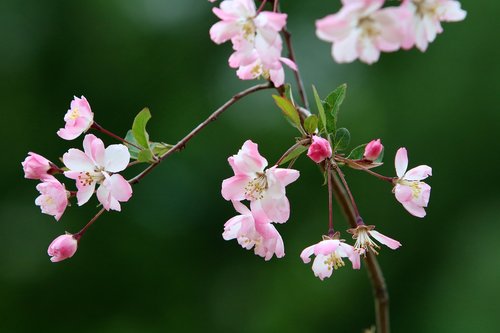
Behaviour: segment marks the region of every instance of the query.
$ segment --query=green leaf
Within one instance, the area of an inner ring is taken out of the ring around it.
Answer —
[[[320,117],[321,125],[325,130],[326,132],[326,116],[322,101],[321,100],[314,85],[312,87],[314,96],[318,110],[319,115]]]
[[[132,132],[135,138],[137,143],[144,148],[149,149],[149,136],[146,130],[146,125],[150,118],[151,118],[151,114],[148,108],[145,108],[139,112],[135,118],[132,127]]]
[[[338,117],[338,113],[340,106],[343,102],[345,97],[347,85],[346,84],[342,84],[329,94],[326,98],[324,102],[324,106],[326,114],[326,128],[328,133],[332,133],[336,131],[337,121]]]
[[[291,89],[291,85],[287,83],[286,85],[285,83],[285,95],[287,99],[291,101],[294,106],[295,104],[292,91]]]
[[[125,144],[127,147],[129,151],[130,155],[132,159],[137,159],[140,151],[139,149],[131,145],[127,144]],[[132,130],[129,130],[126,135],[125,138],[126,141],[138,146],[140,146],[139,145],[135,139],[134,134],[133,136]]]
[[[304,129],[305,129],[307,133],[311,134],[315,133],[315,132],[318,127],[318,117],[314,114],[312,114],[306,118],[304,122]]]
[[[350,135],[349,131],[345,128],[340,128],[335,132],[334,141],[334,150],[343,150],[347,148],[350,142]]]
[[[302,145],[297,147],[281,161],[280,165],[284,164],[299,156],[306,151],[307,151],[308,148]]]
[[[302,132],[303,132],[298,112],[295,108],[291,101],[287,99],[277,95],[273,95],[272,97],[277,105],[282,111],[285,116],[292,124],[294,126]]]
[[[138,155],[137,161],[141,162],[145,162],[149,163],[154,162],[153,156],[152,152],[148,149],[143,149],[145,150],[141,150]]]
[[[347,157],[347,159],[355,160],[359,160],[363,158],[364,154],[365,148],[367,144],[363,144],[356,147],[351,151]]]
[[[170,150],[173,146],[173,145],[168,144],[160,142],[151,142],[150,145],[150,149],[153,154],[157,156],[161,156]]]

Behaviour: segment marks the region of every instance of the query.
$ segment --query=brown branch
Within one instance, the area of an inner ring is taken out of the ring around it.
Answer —
[[[204,128],[211,122],[216,120],[219,115],[220,115],[236,102],[242,98],[250,94],[260,90],[269,89],[275,87],[270,83],[266,83],[264,84],[259,84],[240,92],[236,94],[229,100],[209,116],[206,120],[201,123],[196,127],[176,144],[168,151],[162,155],[154,162],[145,169],[139,174],[130,180],[129,181],[130,184],[136,184],[141,180],[155,168],[167,157],[177,151],[182,150],[189,141]]]
[[[389,296],[382,271],[374,254],[368,251],[364,259],[372,286],[375,303],[375,311],[377,327],[377,333],[390,333],[389,308]],[[355,213],[349,201],[348,195],[341,185],[338,179],[334,173],[330,172],[333,188],[336,199],[345,216],[352,228],[356,228],[357,225],[356,220]]]
[[[293,71],[298,87],[298,91],[303,104],[306,109],[309,110],[309,106],[306,93],[304,87],[300,72],[297,66],[297,70]],[[283,31],[283,33],[288,50],[288,56],[290,60],[291,60],[297,65],[297,62],[295,58],[295,54],[292,43],[291,38],[291,34],[287,29],[285,26],[282,31]]]

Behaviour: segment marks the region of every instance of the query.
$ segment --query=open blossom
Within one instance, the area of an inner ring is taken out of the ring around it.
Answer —
[[[316,21],[316,33],[318,38],[333,43],[332,48],[332,55],[335,61],[340,63],[351,62],[358,58],[362,61],[369,64],[376,62],[379,58],[381,51],[386,52],[390,52],[398,50],[401,46],[404,36],[404,28],[403,24],[408,16],[408,12],[397,7],[381,8],[385,0],[342,0],[343,6],[338,13],[333,14]]]
[[[125,170],[130,160],[130,155],[127,147],[121,144],[110,145],[105,149],[103,141],[91,134],[85,136],[83,143],[84,152],[77,149],[71,149],[63,155],[63,161],[65,165],[69,170],[64,173],[66,177],[76,180],[78,205],[82,205],[88,201],[94,192],[97,184],[101,185],[97,190],[97,198],[106,210],[113,210],[120,211],[121,207],[119,202],[124,202],[128,201],[132,194],[132,189],[129,183],[120,175],[115,173]]]
[[[409,12],[411,15],[407,21],[405,38],[402,45],[406,50],[416,45],[422,52],[427,49],[429,42],[433,42],[437,35],[443,31],[441,21],[450,22],[460,21],[466,18],[466,11],[462,10],[459,2],[454,0],[404,0],[401,7]]]
[[[42,156],[32,152],[29,152],[25,160],[21,163],[25,174],[25,178],[32,179],[38,179],[40,180],[49,177],[50,175],[49,171],[52,169],[52,164],[49,160]]]
[[[300,256],[304,263],[310,263],[312,254],[316,255],[312,267],[314,274],[322,280],[331,276],[334,270],[346,266],[342,258],[347,257],[352,263],[353,269],[360,269],[360,253],[355,250],[353,246],[349,245],[338,239],[334,239],[324,236],[324,239],[318,243],[308,247],[303,250]]]
[[[37,197],[35,201],[36,205],[40,206],[42,213],[54,216],[57,222],[63,214],[68,204],[68,198],[69,192],[65,188],[64,184],[60,183],[55,177],[49,176],[43,180],[43,182],[37,185],[36,188],[40,193],[40,196]]]
[[[258,207],[250,210],[243,204],[237,201],[233,201],[234,208],[241,214],[230,219],[225,223],[224,227],[223,238],[227,240],[237,239],[238,243],[244,248],[248,250],[254,248],[254,253],[266,259],[266,261],[271,259],[274,255],[278,258],[284,257],[284,245],[281,236],[264,213]]]
[[[48,248],[48,255],[52,257],[49,259],[53,262],[58,262],[70,258],[75,254],[77,250],[78,242],[71,234],[67,234],[56,237],[56,239],[52,241]]]
[[[326,158],[330,158],[332,154],[332,150],[329,141],[321,137],[317,136],[313,136],[312,140],[313,140],[312,144],[308,148],[307,156],[313,160],[314,162],[319,163],[326,159]]]
[[[57,135],[66,140],[72,140],[76,138],[89,129],[93,123],[93,117],[94,115],[86,98],[83,96],[79,98],[75,96],[73,100],[71,101],[70,108],[67,112],[64,118],[65,122],[66,122],[65,127],[60,129],[57,133]]]
[[[363,158],[370,161],[374,161],[378,159],[383,150],[383,146],[380,141],[380,139],[375,139],[377,140],[373,140],[366,145]]]
[[[251,206],[260,205],[264,212],[270,220],[279,223],[283,223],[288,220],[290,213],[289,201],[286,196],[286,192],[285,187],[296,180],[299,176],[299,171],[291,169],[276,168],[276,166],[266,169],[268,162],[258,151],[258,145],[249,140],[247,140],[237,154],[228,158],[228,162],[232,168],[235,175],[223,181],[221,193],[224,199],[235,201],[247,200],[251,201]]]
[[[240,79],[247,80],[263,77],[272,81],[275,86],[281,86],[284,82],[284,76],[283,63],[296,71],[296,65],[290,60],[281,56],[282,48],[282,41],[279,33],[286,24],[287,14],[262,11],[258,14],[253,0],[227,0],[220,3],[220,8],[213,8],[213,12],[222,20],[213,25],[210,30],[210,36],[213,41],[218,44],[231,40],[235,51],[229,59],[230,68],[238,68],[237,74]]]
[[[379,242],[394,250],[400,247],[401,243],[374,230],[375,226],[360,225],[357,227],[347,231],[352,234],[354,239],[356,240],[354,247],[356,251],[360,253],[364,253],[369,250],[378,255],[377,249],[381,248],[373,241],[370,236]]]
[[[397,199],[410,214],[419,217],[424,217],[426,213],[424,208],[427,206],[430,196],[431,187],[427,184],[421,181],[422,180],[432,175],[432,168],[426,165],[421,165],[407,171],[408,163],[407,151],[406,148],[401,148],[396,152],[395,162],[396,172],[398,177],[394,181],[395,186],[393,190]]]

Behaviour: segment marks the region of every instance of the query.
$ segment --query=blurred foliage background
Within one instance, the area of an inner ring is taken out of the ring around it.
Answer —
[[[231,45],[215,46],[208,37],[208,29],[216,20],[209,3],[201,0],[85,1],[5,1],[0,2],[0,86],[3,153],[2,190],[0,196],[0,332],[9,332],[185,332],[360,332],[374,322],[371,288],[365,270],[353,271],[346,267],[323,282],[314,277],[310,267],[298,259],[302,248],[318,241],[327,228],[327,192],[317,168],[305,158],[296,162],[302,178],[287,189],[293,210],[289,223],[277,227],[284,237],[287,255],[281,260],[265,261],[221,237],[224,222],[235,214],[231,205],[220,197],[220,182],[232,174],[226,160],[249,138],[260,144],[261,153],[273,162],[294,142],[295,130],[288,126],[272,101],[270,91],[259,92],[237,104],[190,143],[182,153],[175,154],[136,187],[131,201],[123,205],[123,212],[105,214],[84,237],[76,255],[68,261],[52,265],[45,249],[58,234],[77,231],[96,213],[95,200],[83,207],[71,207],[58,224],[34,205],[36,181],[24,180],[20,163],[31,150],[56,161],[69,147],[81,147],[81,138],[69,143],[55,136],[73,95],[86,95],[99,123],[112,131],[125,134],[138,110],[148,105],[154,115],[148,129],[153,139],[174,143],[232,95],[256,82],[240,82],[227,64]],[[424,54],[416,50],[382,55],[380,62],[370,66],[358,62],[339,66],[330,58],[330,45],[315,38],[313,21],[339,9],[339,1],[282,1],[282,9],[289,13],[289,25],[311,102],[310,84],[315,84],[323,97],[340,83],[348,83],[348,94],[340,113],[341,124],[351,130],[353,146],[381,137],[386,149],[386,163],[378,171],[393,176],[393,157],[398,147],[407,146],[411,166],[426,164],[433,166],[431,201],[426,219],[413,218],[397,203],[388,185],[362,173],[347,170],[347,176],[366,222],[404,243],[397,252],[384,248],[379,257],[390,291],[393,332],[498,332],[500,266],[497,262],[499,225],[499,194],[495,177],[499,162],[499,64],[498,21],[499,1],[461,1],[469,16],[463,23],[444,24],[444,31]],[[337,213],[337,229],[348,229],[344,219]]]

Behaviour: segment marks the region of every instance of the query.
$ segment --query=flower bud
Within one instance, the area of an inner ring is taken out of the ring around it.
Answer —
[[[51,256],[50,260],[53,262],[58,262],[72,257],[75,253],[77,249],[78,242],[73,235],[69,234],[64,234],[66,235],[61,235],[54,240],[49,246],[48,251],[49,256]]]
[[[332,154],[332,150],[328,140],[318,136],[313,136],[313,142],[309,147],[307,155],[315,162],[318,163],[322,162],[325,158],[329,158]]]
[[[381,144],[380,139],[376,139],[378,140],[373,140],[369,143],[366,145],[364,153],[364,159],[372,161],[374,161],[378,159],[383,149],[383,145]]]
[[[29,152],[28,155],[22,164],[25,175],[25,178],[32,179],[41,179],[45,178],[49,176],[49,171],[52,167],[51,166],[51,162],[42,156],[32,152]]]

